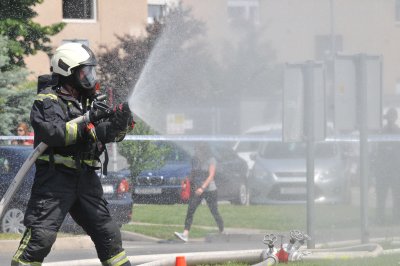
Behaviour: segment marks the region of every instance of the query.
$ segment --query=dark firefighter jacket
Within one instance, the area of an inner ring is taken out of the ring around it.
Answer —
[[[78,168],[83,163],[96,168],[100,166],[99,156],[103,152],[104,148],[100,143],[94,143],[83,137],[82,134],[81,126],[75,123],[67,122],[77,117],[83,115],[82,104],[62,88],[55,89],[50,87],[41,91],[37,96],[32,107],[30,120],[35,133],[34,143],[35,147],[42,141],[49,146],[43,154],[37,160],[52,162],[56,164],[62,164],[70,168]]]

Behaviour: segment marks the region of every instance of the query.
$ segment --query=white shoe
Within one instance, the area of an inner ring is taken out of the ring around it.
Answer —
[[[188,242],[188,236],[186,236],[182,233],[177,232],[173,232],[175,233],[173,234],[181,240],[185,242]]]

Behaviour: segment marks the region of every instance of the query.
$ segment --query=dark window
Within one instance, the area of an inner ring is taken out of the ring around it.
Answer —
[[[63,18],[66,19],[94,19],[95,7],[95,0],[63,0]]]
[[[85,45],[89,47],[90,47],[89,42],[88,40],[84,39],[64,39],[63,41],[62,39],[62,44],[72,42],[80,43]]]
[[[259,21],[259,0],[227,0],[227,10],[229,21],[232,25],[237,25],[249,23],[253,24],[257,24]]]
[[[149,4],[148,7],[148,23],[152,23],[155,21],[159,21],[163,18],[165,10],[165,5],[161,5]]]

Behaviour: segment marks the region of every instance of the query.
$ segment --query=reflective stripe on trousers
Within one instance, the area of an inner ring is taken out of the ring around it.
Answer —
[[[26,248],[31,238],[31,229],[27,229],[24,234],[17,251],[13,257],[11,264],[11,266],[40,266],[43,264],[40,262],[29,262],[23,261],[20,257]]]
[[[131,265],[126,255],[125,251],[123,251],[108,260],[103,262],[102,263],[103,266],[129,266]]]

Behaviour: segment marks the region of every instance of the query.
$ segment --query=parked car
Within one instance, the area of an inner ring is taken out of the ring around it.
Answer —
[[[260,146],[261,141],[255,141],[239,140],[234,144],[233,149],[238,155],[240,157],[247,163],[249,171],[253,168],[254,164],[253,156],[252,155],[256,153]],[[243,135],[245,137],[267,137],[271,130],[279,127],[279,125],[270,124],[272,125],[261,125],[253,127],[245,131]],[[270,136],[273,137],[279,137],[277,136]]]
[[[135,203],[147,203],[170,204],[183,202],[181,198],[182,182],[190,173],[191,169],[191,156],[194,144],[185,144],[185,149],[181,148],[179,144],[174,146],[165,161],[165,165],[159,169],[147,170],[139,174],[135,179],[133,186],[134,186],[133,195]],[[247,166],[246,162],[242,159],[233,151],[231,147],[224,143],[214,143],[210,143],[213,154],[217,161],[217,167],[215,179],[218,190],[218,194],[219,200],[226,200],[236,204],[246,204],[247,196],[247,179],[246,181]]]
[[[121,172],[111,172],[105,177],[101,178],[101,182],[103,186],[104,198],[108,201],[111,214],[118,224],[123,224],[131,221],[132,209],[132,203],[128,174],[125,170]],[[30,192],[34,178],[35,167],[33,166],[27,174],[21,186],[15,195],[10,204],[0,219],[0,228],[2,232],[17,233],[23,233],[25,229],[23,222],[24,213],[30,196]],[[14,145],[12,146],[0,146],[0,197],[1,199],[21,166],[33,150],[33,146],[24,146]],[[71,232],[80,231],[78,226],[68,214],[60,230]]]
[[[104,175],[99,172],[98,173],[102,186],[103,190],[103,198],[107,201],[109,210],[111,215],[116,223],[120,226],[130,222],[132,218],[132,209],[133,205],[132,194],[132,187],[130,181],[130,171],[127,169],[116,171],[108,171],[107,175]],[[67,215],[65,219],[61,228],[62,231],[71,232],[76,232],[80,233],[83,231],[80,226],[75,223],[70,215]]]
[[[306,201],[307,186],[306,181],[306,147],[305,143],[297,143],[267,142],[262,144],[257,154],[253,156],[255,161],[254,167],[249,177],[249,199],[251,204],[282,203],[298,203]],[[333,142],[320,142],[315,145],[315,202],[328,203],[334,203],[349,202],[351,193],[350,179],[345,172],[345,162],[342,157],[340,146]]]
[[[23,224],[24,212],[30,196],[30,191],[34,177],[34,167],[32,167],[27,174],[20,188],[15,194],[14,198],[10,201],[9,206],[5,210],[2,217],[0,217],[0,228],[2,232],[11,233],[23,233],[25,229]],[[0,146],[0,198],[2,198],[22,164],[33,150],[32,146],[22,146],[17,145],[13,146]]]

